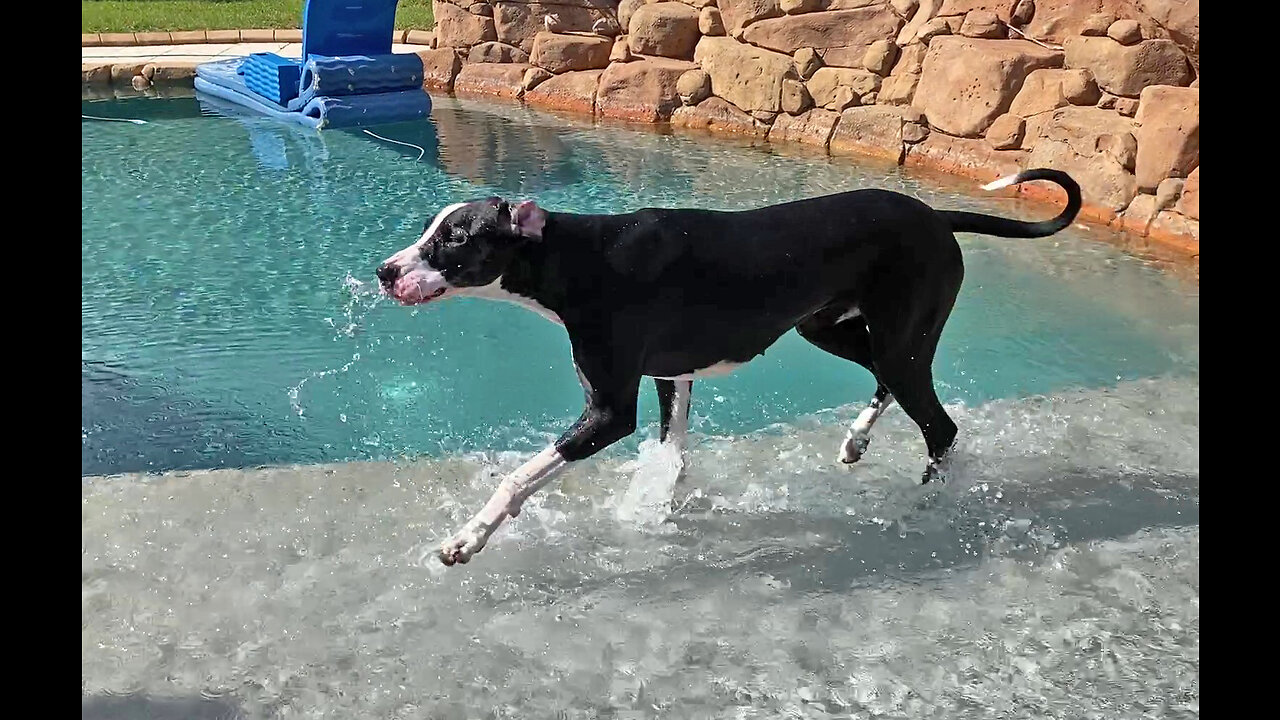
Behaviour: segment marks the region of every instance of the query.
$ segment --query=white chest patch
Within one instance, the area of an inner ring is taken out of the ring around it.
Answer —
[[[852,318],[861,316],[862,314],[860,308],[854,306],[837,318],[836,323],[839,323]]]
[[[509,292],[501,287],[501,276],[487,286],[460,288],[456,294],[460,296],[475,297],[514,303],[532,311],[552,322],[563,326],[563,322],[560,317],[550,310],[531,298]]]
[[[678,380],[689,380],[727,375],[745,363],[724,361],[720,361],[708,367],[697,370],[677,376],[667,377],[653,376],[659,379]]]

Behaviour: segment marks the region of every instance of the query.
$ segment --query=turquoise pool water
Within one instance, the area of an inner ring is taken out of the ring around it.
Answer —
[[[948,484],[917,485],[925,448],[917,429],[894,407],[878,422],[869,454],[852,469],[834,462],[839,440],[873,389],[868,374],[789,335],[751,366],[695,387],[688,478],[678,488],[655,441],[656,407],[647,393],[640,432],[623,446],[572,468],[531,500],[470,565],[444,570],[431,551],[485,500],[498,478],[577,417],[581,395],[561,329],[518,307],[462,299],[412,312],[378,299],[369,288],[376,262],[408,243],[443,203],[486,193],[535,197],[551,208],[600,212],[660,204],[737,208],[856,187],[893,187],[937,205],[1041,218],[1051,210],[968,194],[969,182],[941,186],[903,173],[781,149],[584,124],[511,106],[438,99],[431,126],[376,128],[378,135],[422,146],[424,152],[359,133],[300,131],[266,122],[203,115],[195,100],[86,103],[85,114],[149,119],[149,124],[83,123],[82,462],[82,717],[555,719],[1194,718],[1198,716],[1199,413],[1198,288],[1073,229],[1042,242],[963,237],[968,276],[935,365],[941,393],[961,431]]]
[[[152,119],[151,124],[83,123],[83,472],[87,474],[444,455],[464,451],[534,448],[578,417],[581,396],[563,331],[518,307],[466,299],[414,311],[377,299],[371,288],[376,262],[411,242],[443,204],[486,194],[536,198],[549,208],[588,212],[623,211],[646,206],[741,208],[858,187],[892,187],[940,205],[1028,215],[1047,211],[938,191],[902,174],[625,130],[597,131],[537,116],[515,116],[447,104],[436,113],[438,129],[394,127],[378,133],[423,146],[426,154],[355,132],[307,133],[264,121],[201,117],[195,100],[137,101],[109,112]],[[968,404],[1198,370],[1197,298],[1190,288],[1073,230],[1053,240],[1036,242],[965,237],[967,281],[941,345],[935,371],[943,401]],[[815,349],[791,333],[761,358],[731,377],[697,383],[694,430],[713,434],[742,433],[869,398],[874,386],[867,372]],[[657,413],[648,392],[642,415],[651,426]]]

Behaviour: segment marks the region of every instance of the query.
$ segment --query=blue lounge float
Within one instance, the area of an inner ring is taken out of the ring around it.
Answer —
[[[254,53],[246,57],[209,62],[197,66],[195,84],[198,94],[205,94],[268,116],[314,128],[357,127],[427,118],[432,104],[423,87],[423,66],[417,54],[392,54],[392,38],[397,0],[306,0],[303,12],[303,44],[301,58],[286,58],[273,53]]]

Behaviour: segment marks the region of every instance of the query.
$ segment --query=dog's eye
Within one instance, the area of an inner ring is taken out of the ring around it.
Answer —
[[[467,239],[467,234],[459,228],[455,227],[451,227],[444,233],[444,239],[447,245],[456,246],[464,244]]]

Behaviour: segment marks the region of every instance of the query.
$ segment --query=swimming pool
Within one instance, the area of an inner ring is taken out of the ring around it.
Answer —
[[[1038,217],[1053,210],[956,192],[902,172],[779,149],[591,125],[513,107],[439,99],[431,125],[317,134],[253,118],[208,117],[193,99],[87,103],[85,114],[149,119],[148,125],[86,121],[82,127],[82,443],[86,699],[111,704],[104,692],[186,697],[193,703],[227,703],[252,716],[476,717],[949,717],[1074,717],[1198,713],[1198,291],[1193,282],[1160,271],[1074,229],[1043,241],[963,237],[967,278],[934,365],[940,396],[962,428],[954,483],[924,490],[915,485],[924,451],[917,429],[895,408],[882,420],[868,456],[851,471],[833,463],[845,425],[875,389],[866,371],[818,351],[792,334],[735,375],[695,383],[688,504],[671,518],[658,511],[671,490],[655,461],[656,403],[646,389],[636,438],[569,472],[464,572],[442,573],[426,553],[484,498],[498,473],[560,433],[581,411],[581,394],[562,329],[516,306],[463,299],[410,311],[378,298],[371,283],[376,262],[409,243],[442,205],[471,196],[533,197],[550,209],[604,213],[657,205],[736,209],[858,187],[891,187],[939,206]]]

